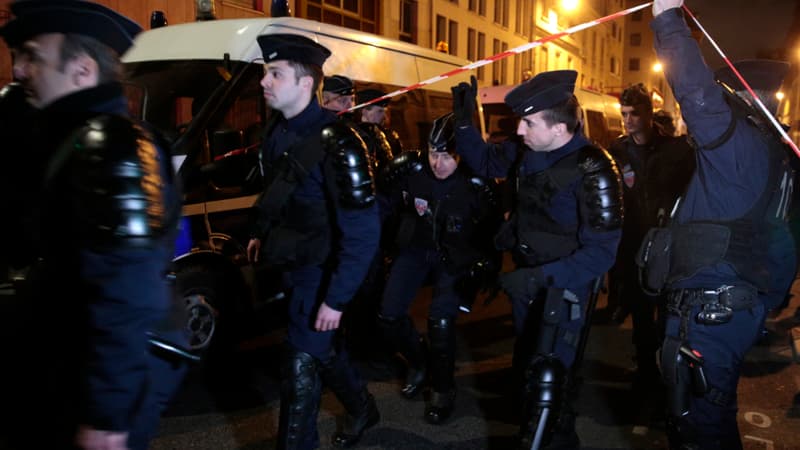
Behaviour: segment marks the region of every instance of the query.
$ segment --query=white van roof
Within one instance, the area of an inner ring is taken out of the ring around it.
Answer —
[[[437,76],[470,63],[454,56],[393,39],[309,20],[290,17],[277,18],[229,19],[177,24],[146,31],[138,35],[133,46],[122,58],[124,63],[166,60],[222,60],[226,53],[231,61],[253,62],[263,57],[255,37],[266,34],[289,33],[304,35],[327,47],[332,53],[322,69],[327,74],[341,74],[354,79],[405,87]],[[450,86],[462,81],[468,81],[469,72],[464,72],[444,82],[439,82],[426,87],[433,90],[449,92]]]

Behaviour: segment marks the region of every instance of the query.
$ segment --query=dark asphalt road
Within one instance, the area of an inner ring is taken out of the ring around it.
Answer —
[[[517,421],[510,379],[511,350],[513,343],[510,307],[502,295],[488,307],[478,304],[473,312],[460,318],[457,364],[458,399],[455,415],[442,426],[429,425],[422,419],[423,399],[406,400],[399,396],[400,366],[392,358],[373,361],[359,359],[357,363],[368,380],[382,415],[382,421],[366,434],[358,449],[512,449]],[[238,359],[226,365],[228,390],[209,390],[200,371],[193,372],[163,420],[159,436],[153,443],[152,450],[178,450],[273,449],[278,419],[277,370],[276,363],[280,330],[265,338],[252,342],[238,354]],[[583,368],[584,381],[578,404],[578,429],[583,449],[646,449],[667,448],[662,423],[645,421],[647,414],[634,406],[640,398],[631,394],[630,319],[622,325],[593,325]],[[748,356],[740,386],[740,426],[746,449],[800,449],[800,401],[795,398],[800,390],[800,366],[794,362],[789,338],[792,316],[800,301],[796,300],[782,314],[767,323],[771,332],[767,340],[753,349]],[[330,392],[325,391],[319,420],[322,449],[329,449],[328,441],[344,411]],[[413,315],[419,327],[424,330],[426,299],[424,293],[415,306]],[[799,282],[794,289],[800,294]]]

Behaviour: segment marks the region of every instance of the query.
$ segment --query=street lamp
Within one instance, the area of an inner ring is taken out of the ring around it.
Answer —
[[[658,61],[657,61],[653,64],[652,69],[652,71],[658,73],[663,71],[663,64]]]
[[[575,10],[578,8],[579,4],[579,0],[561,0],[560,5],[561,3],[561,8],[566,12],[570,12]]]

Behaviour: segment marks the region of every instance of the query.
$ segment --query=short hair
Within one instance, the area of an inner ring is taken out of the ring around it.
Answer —
[[[313,64],[299,62],[292,60],[287,60],[288,65],[294,69],[297,82],[302,76],[311,76],[313,80],[312,93],[317,92],[324,78],[324,74],[320,66]]]
[[[652,113],[653,111],[652,100],[650,95],[642,83],[638,83],[625,89],[620,96],[620,106],[643,106],[646,112]]]
[[[98,80],[100,84],[115,81],[120,81],[122,77],[122,68],[118,53],[110,47],[94,38],[84,35],[72,33],[66,33],[62,42],[60,52],[60,63],[58,70],[63,71],[69,61],[85,53],[98,64]]]
[[[580,123],[581,111],[577,98],[574,94],[564,102],[549,109],[542,110],[542,119],[550,126],[560,123],[564,123],[568,131],[572,133],[577,132]]]

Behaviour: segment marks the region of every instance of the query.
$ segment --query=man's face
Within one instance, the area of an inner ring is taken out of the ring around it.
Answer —
[[[322,106],[327,109],[337,112],[348,110],[353,106],[353,95],[344,95],[331,92],[327,92],[323,91],[323,102]]]
[[[270,62],[264,64],[264,68],[265,74],[260,83],[266,103],[272,108],[285,114],[289,111],[294,111],[302,100],[303,91],[294,69],[286,60],[279,60]]]
[[[36,36],[24,43],[15,56],[13,70],[14,77],[22,84],[33,105],[38,108],[43,108],[56,100],[81,88],[77,80],[75,72],[77,68],[74,61],[69,61],[62,65],[60,53],[64,35],[59,33],[49,33]]]
[[[556,142],[556,138],[560,132],[563,132],[564,124],[557,124],[549,125],[543,118],[543,111],[538,112],[522,117],[518,125],[517,134],[522,137],[525,144],[533,151],[541,151],[545,152],[554,150],[560,147],[560,144]]]
[[[446,179],[456,170],[458,163],[458,159],[452,155],[446,152],[434,152],[432,148],[429,147],[428,156],[430,166],[432,171],[437,179]]]
[[[646,132],[652,125],[652,113],[649,113],[643,106],[621,106],[621,113],[626,134],[631,135],[635,135]]]
[[[363,108],[362,113],[362,122],[369,123],[377,124],[379,125],[383,123],[385,118],[386,112],[386,108],[381,106],[375,105],[370,105]]]

